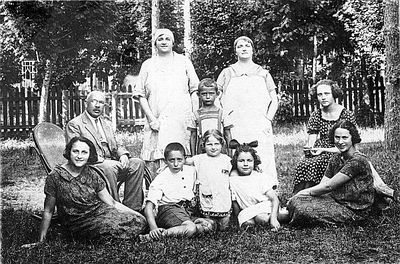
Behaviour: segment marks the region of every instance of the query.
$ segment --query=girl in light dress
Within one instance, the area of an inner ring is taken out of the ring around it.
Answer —
[[[232,158],[232,169],[238,172],[230,177],[230,186],[232,191],[233,211],[238,219],[239,227],[244,228],[255,226],[256,224],[265,225],[270,225],[273,231],[277,231],[280,227],[280,221],[285,221],[288,217],[287,211],[279,212],[279,199],[274,189],[275,183],[272,179],[267,177],[256,170],[261,162],[254,149],[258,144],[257,140],[247,144],[239,144],[236,140],[231,140],[229,147],[236,150]]]
[[[200,212],[202,216],[212,223],[215,229],[224,230],[228,227],[231,210],[231,193],[229,185],[229,175],[231,168],[230,157],[221,153],[222,148],[224,144],[224,138],[220,131],[215,129],[211,129],[206,131],[203,136],[205,153],[197,155],[187,159],[186,162],[189,165],[194,165],[197,173],[197,194]]]

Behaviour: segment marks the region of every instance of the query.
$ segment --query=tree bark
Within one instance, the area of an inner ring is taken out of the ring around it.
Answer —
[[[385,136],[385,145],[387,149],[399,151],[400,147],[400,47],[399,36],[400,38],[399,29],[399,0],[385,0],[384,13],[384,28],[386,60],[386,64],[385,85],[386,89],[385,98],[385,116],[384,120]]]
[[[191,23],[190,4],[191,0],[184,0],[184,25],[184,43],[185,55],[190,59],[192,51],[191,32]]]
[[[45,122],[47,117],[47,106],[49,89],[52,75],[53,71],[53,63],[52,59],[47,59],[46,62],[45,71],[45,75],[41,89],[40,102],[39,107],[39,111],[38,122]]]
[[[156,50],[154,45],[155,41],[155,32],[159,27],[159,18],[160,14],[159,5],[159,0],[152,0],[151,17],[152,36],[152,41],[151,45],[152,49],[152,56],[156,55]]]

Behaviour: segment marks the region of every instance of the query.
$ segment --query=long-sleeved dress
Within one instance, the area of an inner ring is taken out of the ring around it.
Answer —
[[[108,235],[120,238],[130,238],[143,232],[147,225],[145,218],[139,214],[135,215],[120,211],[100,200],[97,193],[101,191],[105,188],[105,182],[94,168],[88,165],[83,169],[80,175],[74,177],[65,169],[61,166],[57,166],[46,179],[44,190],[45,194],[55,198],[57,210],[61,223],[64,228],[75,236],[92,238],[104,235]]]
[[[172,63],[168,65],[162,65],[157,55],[147,60],[142,64],[138,79],[133,93],[135,97],[145,97],[149,104],[150,109],[154,115],[160,122],[160,128],[158,132],[152,130],[147,121],[144,127],[144,132],[143,145],[141,153],[141,158],[146,161],[153,161],[163,159],[164,148],[168,143],[175,142],[181,143],[189,153],[189,147],[190,133],[187,128],[191,118],[192,109],[191,94],[196,91],[199,81],[193,66],[190,60],[184,56],[173,52],[173,58]]]

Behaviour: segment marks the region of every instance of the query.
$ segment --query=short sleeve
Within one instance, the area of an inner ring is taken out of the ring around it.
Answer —
[[[261,187],[262,185],[262,190],[261,188],[262,193],[266,193],[271,190],[274,190],[274,186],[277,186],[273,182],[268,179],[271,177],[266,177],[266,175],[260,174],[259,174],[257,179],[260,185]]]
[[[160,178],[161,175],[158,175],[150,185],[148,193],[146,200],[151,202],[155,205],[157,206],[159,201],[162,199],[163,192],[162,189],[162,177]]]
[[[340,119],[342,119],[350,121],[352,123],[356,126],[357,126],[355,117],[353,112],[346,109],[342,112],[342,115]]]
[[[333,177],[335,173],[334,170],[334,157],[332,157],[329,161],[324,173],[324,176],[329,179]]]
[[[355,159],[352,159],[344,165],[340,172],[344,174],[350,178],[354,178],[356,175],[365,174],[367,173],[367,168],[369,168],[369,164],[367,160],[362,159],[358,158],[353,158]]]
[[[137,79],[135,85],[133,89],[133,97],[146,97],[147,99],[146,84],[147,80],[149,72],[148,73],[149,65],[150,63],[151,65],[151,59],[149,59],[144,62],[143,62]]]
[[[269,92],[277,90],[275,89],[277,88],[275,83],[270,73],[266,70],[264,71],[266,71],[265,76],[265,81],[267,89]]]
[[[233,126],[233,124],[229,117],[225,116],[223,111],[222,114],[222,120],[223,128],[226,129],[231,129]]]
[[[195,132],[197,131],[198,124],[197,126],[197,121],[196,117],[194,113],[191,113],[191,116],[189,121],[188,124],[187,130]]]
[[[192,63],[188,58],[182,55],[184,57],[185,63],[186,73],[188,78],[189,84],[189,93],[192,94],[192,93],[197,91],[198,89],[199,80]]]
[[[45,194],[50,196],[56,198],[57,192],[56,176],[56,172],[54,171],[49,175],[48,175],[45,182],[44,191]]]
[[[92,186],[96,193],[100,192],[101,191],[106,188],[106,184],[103,178],[100,174],[101,173],[93,169],[90,170],[90,171],[92,179]]]
[[[229,68],[230,67],[223,69],[221,73],[219,75],[216,82],[217,82],[218,88],[220,92],[224,92],[229,83],[231,76]]]
[[[318,134],[320,131],[320,126],[321,120],[319,112],[319,110],[317,110],[313,112],[310,117],[307,124],[307,133],[310,134]]]

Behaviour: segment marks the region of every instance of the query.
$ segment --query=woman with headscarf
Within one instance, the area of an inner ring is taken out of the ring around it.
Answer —
[[[141,106],[146,116],[147,120],[144,129],[144,136],[141,157],[154,171],[158,169],[163,158],[164,149],[167,144],[173,142],[179,142],[184,146],[189,154],[189,145],[190,133],[187,129],[191,116],[192,110],[197,110],[198,106],[197,88],[199,81],[191,61],[186,57],[173,51],[174,37],[173,33],[168,29],[158,29],[155,33],[155,46],[157,54],[144,62],[141,67],[139,75],[134,91],[134,96],[138,97]]]
[[[274,185],[278,184],[274,152],[272,128],[272,122],[278,107],[277,95],[275,90],[276,86],[269,72],[257,64],[253,62],[253,55],[254,45],[252,40],[245,36],[241,36],[234,41],[234,50],[237,57],[237,62],[224,69],[219,76],[217,82],[222,90],[221,102],[225,115],[225,120],[228,120],[233,126],[231,130],[232,138],[242,142],[250,142],[258,139],[259,145],[257,152],[261,160],[260,168]]]

